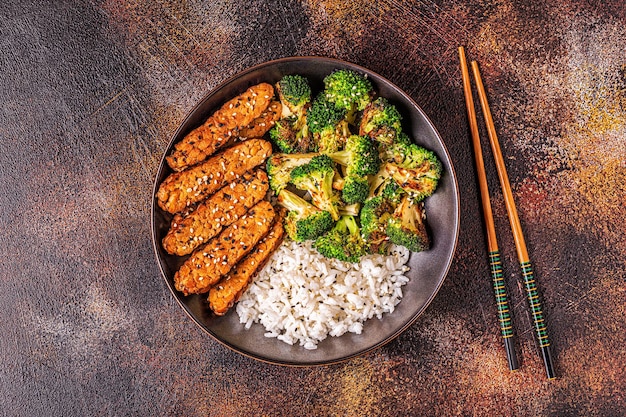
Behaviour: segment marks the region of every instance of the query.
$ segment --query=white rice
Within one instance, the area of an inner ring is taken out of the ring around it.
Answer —
[[[372,255],[362,258],[360,263],[354,264],[326,258],[313,249],[310,242],[299,243],[287,240],[279,247],[270,260],[238,302],[236,308],[240,321],[249,329],[253,323],[261,323],[266,329],[265,337],[274,337],[291,345],[297,343],[307,349],[317,349],[317,343],[329,336],[339,336],[347,332],[361,334],[365,321],[375,316],[380,320],[384,313],[391,313],[402,298],[402,287],[409,279],[404,275],[409,269],[406,265],[410,253],[406,248],[394,245],[389,256]]]

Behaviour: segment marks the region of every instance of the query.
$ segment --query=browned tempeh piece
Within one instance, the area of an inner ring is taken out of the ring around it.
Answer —
[[[166,158],[168,164],[175,171],[181,171],[190,166],[200,163],[226,144],[232,143],[231,138],[237,137],[239,129],[243,129],[267,109],[274,96],[274,89],[269,83],[261,83],[247,89],[244,93],[230,100],[208,118],[205,123],[193,130],[180,141],[175,144],[173,152]]]
[[[225,227],[229,226],[256,204],[264,198],[269,187],[267,174],[260,169],[255,172],[245,173],[241,178],[224,187],[197,206],[197,208],[186,216],[175,216],[169,230],[162,243],[164,248],[168,253],[183,256],[191,253],[198,247],[216,235]]]
[[[282,110],[282,105],[279,100],[274,100],[269,105],[267,109],[258,117],[252,121],[249,125],[244,128],[239,130],[238,136],[242,139],[251,138],[259,138],[269,131],[280,118]]]
[[[225,274],[250,251],[269,231],[275,219],[275,211],[270,203],[264,200],[259,203],[237,221],[226,228],[217,236],[212,239],[205,245],[199,248],[187,259],[175,274],[174,278],[175,288],[185,295],[206,293]]]
[[[162,182],[157,193],[158,204],[164,210],[171,213],[176,213],[195,203],[203,200],[224,186],[230,183],[246,172],[263,163],[273,150],[270,143],[261,139],[249,139],[225,150],[200,164],[181,172],[173,173]]]
[[[261,270],[272,254],[282,243],[284,236],[283,219],[285,210],[281,210],[271,230],[254,248],[248,255],[244,258],[224,277],[214,286],[210,289],[208,299],[210,307],[216,315],[224,315],[232,305],[237,302],[248,286],[257,272]]]

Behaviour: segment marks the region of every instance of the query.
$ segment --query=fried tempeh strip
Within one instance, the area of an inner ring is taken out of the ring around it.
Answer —
[[[241,178],[224,187],[197,206],[195,210],[185,216],[176,215],[172,221],[169,231],[162,241],[164,248],[168,253],[183,256],[191,253],[198,247],[216,235],[224,228],[235,222],[239,217],[243,215],[252,207],[264,198],[269,187],[267,174],[260,169],[255,172],[245,173]]]
[[[274,96],[274,87],[267,83],[261,83],[249,88],[243,93],[230,100],[208,118],[205,123],[191,131],[180,141],[174,145],[174,150],[166,159],[170,167],[175,171],[181,171],[188,167],[199,163],[203,161],[219,149],[232,141],[238,134],[238,130],[246,127],[267,109]]]
[[[174,275],[175,288],[185,295],[205,293],[238,263],[269,231],[275,219],[275,211],[270,203],[264,200],[259,203],[233,224],[222,230],[222,232],[192,254]]]
[[[229,148],[200,164],[181,172],[173,173],[162,182],[157,193],[157,200],[160,207],[170,213],[176,213],[195,203],[203,200],[224,186],[230,183],[246,172],[263,163],[273,150],[270,143],[261,139],[250,139]]]
[[[280,118],[282,110],[282,104],[277,100],[273,100],[265,111],[258,117],[252,121],[249,125],[242,129],[240,129],[238,135],[240,139],[253,138],[259,138],[269,131]]]
[[[285,211],[281,210],[271,230],[254,248],[248,255],[244,258],[224,277],[214,286],[210,289],[208,299],[210,307],[216,315],[223,315],[236,303],[247,288],[255,275],[261,270],[269,259],[272,253],[279,247],[283,240],[284,236],[283,220]]]

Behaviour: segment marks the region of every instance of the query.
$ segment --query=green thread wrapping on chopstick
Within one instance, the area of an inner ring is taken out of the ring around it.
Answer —
[[[510,310],[502,270],[500,256],[498,251],[492,251],[489,254],[491,272],[496,299],[499,319],[502,336],[504,338],[509,338],[513,336],[513,330]]]
[[[539,342],[539,347],[546,347],[550,345],[548,338],[547,330],[543,315],[541,304],[538,291],[530,262],[522,262],[521,265],[523,277],[532,314],[535,327]]]

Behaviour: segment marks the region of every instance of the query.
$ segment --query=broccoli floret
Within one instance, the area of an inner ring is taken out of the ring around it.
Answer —
[[[387,235],[387,226],[395,207],[389,201],[381,196],[375,196],[366,200],[362,207],[360,212],[361,230],[364,239],[368,241],[371,253],[377,253],[386,254],[389,244],[389,239]]]
[[[391,215],[407,193],[396,183],[383,167],[379,173],[373,177],[370,187],[369,195],[363,205],[360,215],[362,231],[365,238],[369,241],[372,253],[377,253],[386,254],[389,244],[389,240],[387,234],[387,225]]]
[[[266,163],[266,169],[268,174],[270,186],[277,195],[282,189],[286,187],[290,180],[290,172],[296,167],[310,162],[313,157],[318,155],[314,153],[298,154],[275,153],[269,157]]]
[[[319,152],[326,153],[336,152],[343,147],[346,137],[350,134],[347,122],[345,118],[345,111],[335,107],[333,103],[329,102],[324,96],[320,95],[313,102],[311,106],[306,113],[306,122],[316,144]]]
[[[354,216],[359,216],[361,205],[360,203],[352,203],[354,204],[350,204],[344,205],[339,207],[339,212],[341,216],[347,215]]]
[[[315,151],[315,145],[309,132],[305,117],[300,119],[292,115],[278,120],[269,132],[270,138],[275,145],[284,153],[306,153]]]
[[[398,205],[403,197],[406,193],[395,181],[391,180],[386,182],[383,186],[381,186],[379,191],[381,196],[385,199],[392,203],[394,207]]]
[[[332,228],[334,222],[329,212],[321,210],[297,195],[287,190],[283,189],[278,195],[278,203],[287,209],[288,213],[285,219],[285,230],[290,238],[295,241],[313,240],[321,236]]]
[[[299,166],[293,169],[290,174],[290,182],[298,189],[309,192],[311,196],[313,204],[323,210],[330,212],[334,220],[339,220],[339,214],[338,210],[339,200],[333,190],[333,180],[335,173],[334,165],[332,159],[326,155],[321,154],[314,157],[307,163]]]
[[[349,262],[358,262],[360,258],[368,253],[368,247],[366,242],[361,235],[360,230],[354,216],[347,215],[342,217],[328,233],[319,237],[315,241],[314,246],[323,256]]]
[[[387,229],[387,234],[391,242],[400,245],[404,246],[411,251],[416,252],[426,250],[430,247],[430,242],[425,223],[425,215],[422,202],[415,202],[406,195],[401,203],[396,209],[388,222]]]
[[[433,194],[438,184],[442,171],[442,165],[440,161],[433,152],[413,143],[407,145],[399,143],[397,143],[383,150],[381,156],[384,162],[383,166],[389,176],[391,176],[404,190],[410,194],[412,199],[419,201]]]
[[[402,117],[396,107],[390,103],[386,98],[379,97],[368,105],[365,109],[360,123],[359,130],[359,135],[367,135],[378,142],[384,145],[389,145],[395,143],[402,128],[401,123]]]
[[[277,92],[282,105],[282,112],[281,117],[270,131],[270,137],[281,151],[287,153],[303,153],[315,151],[313,142],[308,127],[306,120],[306,113],[311,104],[311,89],[306,78],[299,75],[286,75],[276,85]]]
[[[382,163],[380,167],[378,172],[374,175],[370,177],[370,188],[369,192],[368,197],[373,197],[381,194],[382,191],[386,186],[394,181],[386,168],[387,163]]]
[[[356,135],[352,135],[347,138],[344,149],[336,152],[330,153],[329,156],[337,163],[346,167],[346,175],[353,175],[360,176],[373,175],[377,173],[380,167],[380,159],[377,145],[369,137]]]
[[[345,167],[346,174],[342,190],[342,197],[343,201],[349,204],[363,202],[367,197],[369,193],[369,185],[367,176],[375,174],[379,171],[380,161],[376,144],[368,137],[356,135],[352,135],[347,138],[345,149],[328,154],[336,162]]]
[[[278,120],[269,132],[270,138],[275,145],[279,148],[281,152],[288,153],[295,153],[297,145],[296,132],[292,127],[292,123],[295,121],[293,117],[289,117]]]
[[[369,183],[367,177],[363,177],[354,175],[349,175],[344,178],[344,184],[342,190],[342,199],[345,203],[349,204],[360,203],[364,202],[368,196],[369,190]]]
[[[336,169],[335,170],[333,178],[333,189],[340,191],[342,190],[345,184],[345,180],[340,172]]]
[[[324,91],[325,97],[337,107],[345,111],[348,122],[352,124],[354,123],[356,112],[364,110],[366,106],[370,103],[374,94],[374,89],[370,80],[364,76],[354,71],[342,69],[333,72],[324,78],[325,91]]]
[[[404,132],[400,131],[402,132],[398,132],[396,136],[395,143],[399,144],[408,145],[412,144],[413,142],[409,136]]]
[[[285,75],[276,85],[276,89],[283,108],[283,112],[282,114],[284,117],[293,114],[299,118],[303,115],[310,104],[312,96],[311,88],[307,79],[300,75]]]

